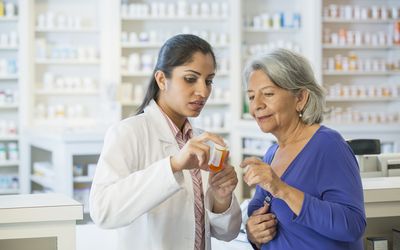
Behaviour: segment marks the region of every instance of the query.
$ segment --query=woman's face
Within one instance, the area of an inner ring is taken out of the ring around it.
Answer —
[[[257,122],[259,127],[263,132],[267,132],[275,134],[291,125],[291,124],[298,121],[298,116],[296,109],[297,98],[290,92],[277,86],[270,79],[265,73],[260,70],[256,70],[250,74],[247,93],[248,95],[250,112]]]
[[[170,118],[180,120],[189,117],[197,117],[203,108],[211,92],[212,88],[213,79],[215,75],[215,71],[213,58],[211,54],[204,54],[200,52],[195,52],[192,57],[192,60],[184,65],[176,67],[173,69],[171,78],[165,80],[164,89],[160,89],[159,103]]]

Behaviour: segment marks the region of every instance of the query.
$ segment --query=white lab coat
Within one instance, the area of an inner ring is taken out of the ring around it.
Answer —
[[[179,147],[165,119],[156,103],[152,101],[142,114],[124,120],[111,127],[107,132],[93,182],[90,197],[90,213],[94,222],[101,227],[110,229],[117,228],[118,234],[118,250],[134,249],[159,250],[169,249],[178,250],[189,250],[194,248],[195,232],[194,198],[191,175],[189,171],[173,173],[170,164],[170,156],[178,152]],[[238,235],[241,222],[241,213],[237,198],[233,196],[230,207],[223,214],[215,214],[210,211],[212,207],[210,195],[207,189],[207,180],[208,172],[202,171],[205,196],[205,222],[206,250],[211,249],[211,236],[224,241],[230,241]]]

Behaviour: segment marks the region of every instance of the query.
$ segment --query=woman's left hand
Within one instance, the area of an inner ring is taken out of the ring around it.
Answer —
[[[258,184],[264,189],[271,193],[274,196],[278,196],[278,193],[282,188],[285,184],[276,174],[273,170],[271,166],[265,163],[260,159],[256,157],[249,157],[244,159],[240,165],[241,168],[246,168],[247,170],[244,177],[244,181],[250,186]]]
[[[214,212],[224,212],[230,205],[232,197],[232,194],[238,182],[238,178],[233,166],[232,166],[225,162],[223,169],[216,173],[210,171],[209,179],[209,183],[214,199]]]

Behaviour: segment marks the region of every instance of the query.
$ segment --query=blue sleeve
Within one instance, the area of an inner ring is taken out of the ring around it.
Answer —
[[[256,191],[254,196],[250,202],[248,206],[248,216],[250,217],[254,211],[263,206],[264,204],[264,200],[267,194],[267,191],[263,190],[260,186],[256,185]],[[266,153],[263,157],[263,161],[269,164],[270,164],[274,155],[277,149],[278,144],[274,144],[268,149]]]
[[[363,234],[366,226],[366,222],[363,197],[363,191],[358,166],[355,158],[351,150],[345,141],[335,138],[332,140],[326,141],[318,161],[313,164],[321,164],[316,168],[317,186],[319,197],[315,197],[305,193],[303,205],[299,215],[293,219],[295,222],[310,228],[331,239],[349,242],[353,242],[359,239]]]
[[[266,195],[264,190],[262,188],[257,185],[255,194],[251,201],[249,202],[248,209],[248,216],[250,217],[253,213],[256,210],[262,207],[263,207],[263,205],[264,199]]]

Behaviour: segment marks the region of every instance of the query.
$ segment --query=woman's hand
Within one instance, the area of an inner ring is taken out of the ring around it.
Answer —
[[[264,189],[270,192],[274,196],[278,196],[278,192],[282,190],[286,185],[275,173],[271,167],[271,166],[265,163],[260,159],[256,157],[249,157],[244,159],[240,166],[240,167],[248,169],[247,170],[244,177],[245,182],[250,186],[258,184]]]
[[[254,211],[252,215],[249,218],[246,224],[246,230],[248,239],[253,243],[260,249],[262,244],[264,244],[270,241],[274,238],[276,234],[276,230],[277,220],[275,219],[275,215],[271,213],[267,213],[269,208],[269,204],[265,204],[264,206]]]
[[[208,163],[210,155],[209,154],[210,147],[204,142],[210,140],[214,142],[223,146],[225,145],[223,138],[215,134],[206,132],[198,136],[191,138],[177,154],[171,157],[171,165],[173,172],[180,171],[184,169],[193,169],[197,168],[209,171]]]
[[[214,202],[213,211],[215,213],[221,213],[225,211],[229,208],[232,198],[232,194],[238,182],[238,178],[233,166],[225,162],[222,170],[216,173],[210,171],[209,179],[209,183],[212,194],[214,198]]]
[[[240,166],[247,169],[244,179],[249,186],[258,184],[259,185],[273,195],[274,197],[282,199],[297,216],[299,215],[303,205],[304,197],[304,192],[301,191],[289,185],[284,182],[276,175],[271,166],[265,163],[258,158],[254,157],[251,157],[244,159]]]

